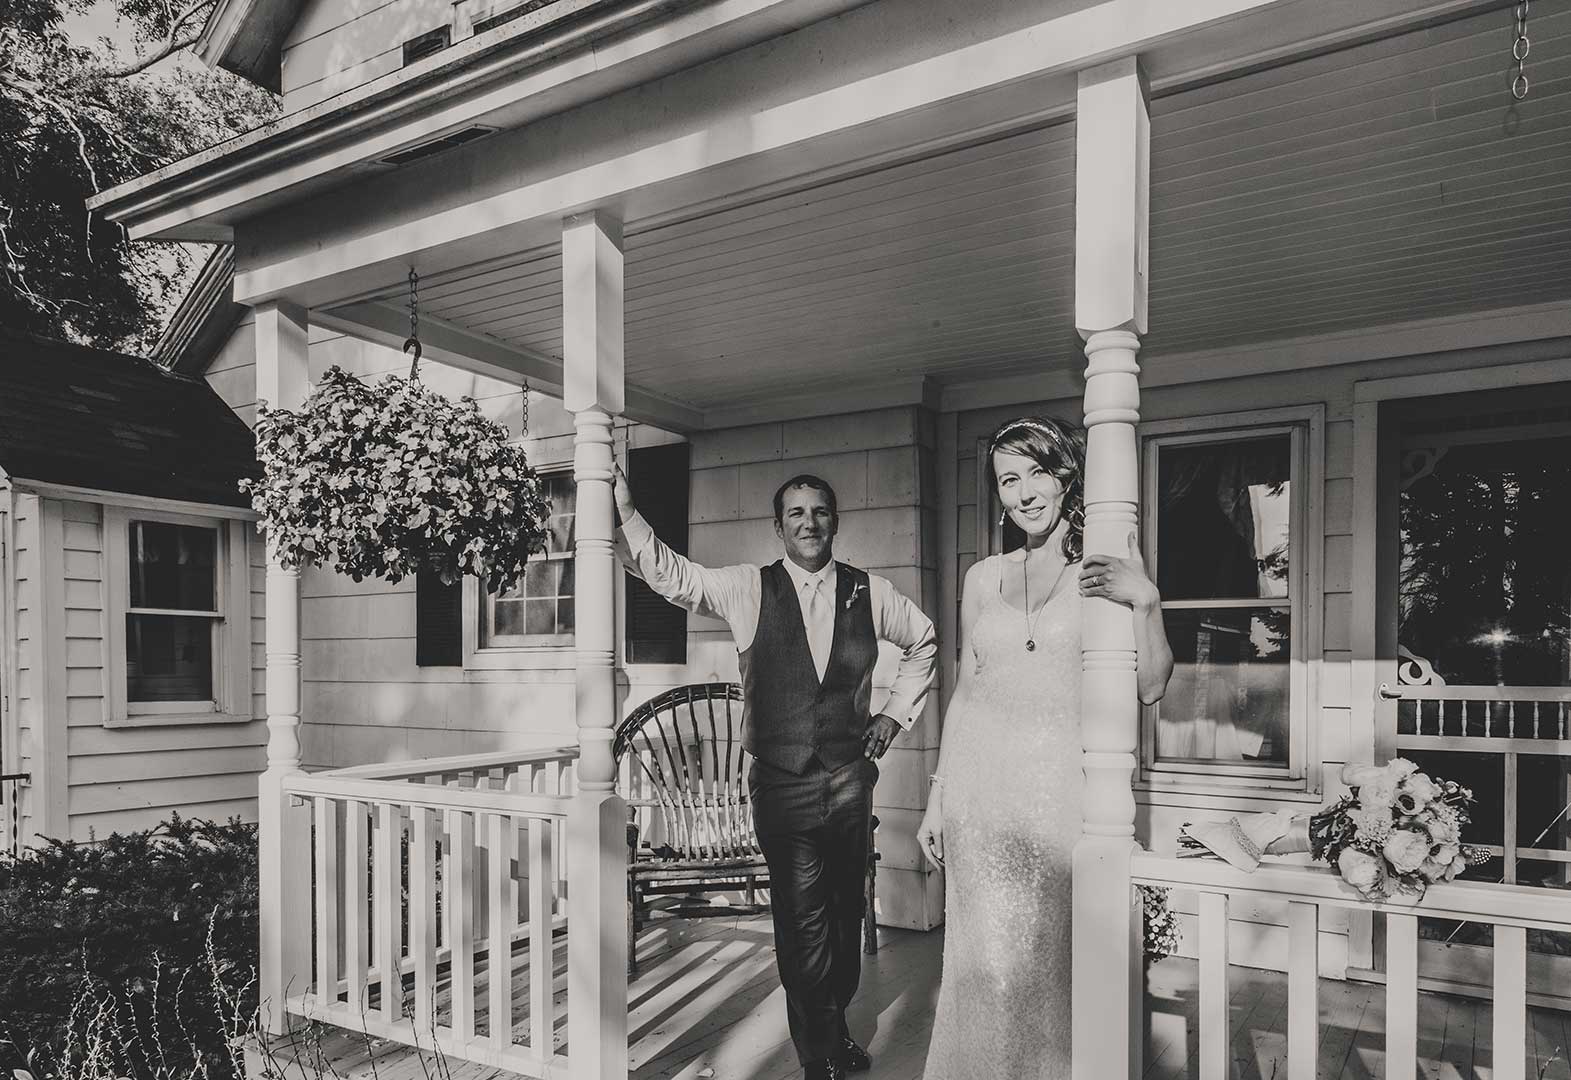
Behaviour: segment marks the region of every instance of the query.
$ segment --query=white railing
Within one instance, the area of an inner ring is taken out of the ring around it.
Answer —
[[[1501,858],[1503,882],[1515,883],[1521,859],[1558,863],[1571,878],[1571,852],[1564,847],[1540,847],[1537,841],[1521,845],[1518,834],[1520,757],[1525,756],[1571,756],[1571,687],[1405,685],[1394,689],[1382,685],[1381,694],[1397,707],[1396,751],[1427,751],[1495,754],[1502,759],[1502,844],[1476,845]],[[1571,838],[1571,822],[1567,810],[1560,810],[1536,839],[1541,840],[1554,828],[1564,838]],[[1552,809],[1565,796],[1550,792]]]
[[[565,994],[567,869],[563,834],[575,790],[574,749],[527,753],[513,752],[363,766],[286,778],[284,791],[312,808],[313,881],[298,886],[312,890],[310,934],[314,943],[310,986],[288,987],[287,1008],[292,1014],[533,1077],[567,1076],[568,1057],[558,1051],[559,1001]],[[523,949],[528,992],[515,1004],[514,953]]]
[[[1571,930],[1571,906],[1562,892],[1528,887],[1466,882],[1432,885],[1420,905],[1370,904],[1329,869],[1267,863],[1251,874],[1210,859],[1161,857],[1141,852],[1133,857],[1132,875],[1135,882],[1198,892],[1199,1010],[1199,1076],[1208,1080],[1230,1076],[1228,919],[1230,902],[1239,896],[1287,901],[1289,933],[1287,1029],[1288,1080],[1314,1080],[1317,1076],[1319,1039],[1317,1001],[1319,907],[1324,904],[1386,914],[1385,1077],[1414,1077],[1417,1068],[1418,1008],[1418,922],[1420,916],[1469,921],[1494,926],[1493,1045],[1497,1048],[1522,1047],[1527,1035],[1527,929]],[[1504,1052],[1495,1054],[1493,1080],[1525,1080],[1525,1059],[1522,1053]]]

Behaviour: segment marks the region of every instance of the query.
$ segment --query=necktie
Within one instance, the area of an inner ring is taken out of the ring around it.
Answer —
[[[828,600],[824,595],[824,581],[820,578],[813,578],[805,584],[804,622],[811,654],[819,680],[823,681],[832,647],[833,621]]]

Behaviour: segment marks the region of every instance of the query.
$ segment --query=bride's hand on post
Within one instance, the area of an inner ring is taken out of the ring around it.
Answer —
[[[1128,545],[1130,556],[1125,558],[1107,554],[1089,554],[1084,557],[1079,577],[1080,595],[1106,598],[1145,613],[1160,605],[1160,594],[1146,572],[1136,536],[1131,532]]]
[[[920,848],[929,861],[936,868],[943,868],[943,815],[941,803],[941,793],[935,788],[930,794],[927,808],[916,833],[916,837]]]

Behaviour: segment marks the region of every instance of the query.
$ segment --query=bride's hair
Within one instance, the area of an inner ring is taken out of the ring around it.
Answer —
[[[1079,562],[1083,553],[1085,460],[1086,456],[1086,434],[1084,428],[1061,420],[1037,416],[1023,416],[1006,421],[995,430],[987,445],[987,477],[995,491],[999,483],[993,461],[994,452],[1001,451],[1030,457],[1060,482],[1062,489],[1060,513],[1068,525],[1062,544],[1063,555],[1071,562]]]

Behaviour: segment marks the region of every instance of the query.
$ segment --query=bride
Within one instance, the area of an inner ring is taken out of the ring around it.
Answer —
[[[1080,832],[1080,598],[1105,597],[1132,609],[1138,657],[1138,694],[1148,704],[1161,698],[1173,667],[1156,588],[1145,572],[1132,535],[1129,558],[1083,553],[1085,436],[1083,430],[1050,418],[1022,417],[1003,424],[988,441],[988,469],[1006,515],[1026,534],[1024,548],[976,563],[965,576],[961,601],[961,651],[957,684],[946,713],[940,759],[917,840],[931,861],[946,868],[946,931],[941,988],[925,1074],[931,1080],[1067,1080],[1070,1074],[1071,852]]]

